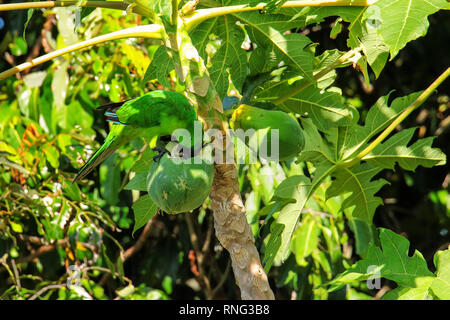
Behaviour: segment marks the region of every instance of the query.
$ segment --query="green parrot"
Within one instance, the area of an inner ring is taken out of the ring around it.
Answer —
[[[194,109],[185,97],[178,92],[157,90],[149,92],[138,98],[117,103],[113,103],[101,106],[96,109],[105,110],[106,120],[113,123],[110,131],[102,146],[92,155],[86,163],[79,171],[73,180],[75,182],[81,179],[91,172],[97,166],[117,149],[121,146],[140,136],[149,141],[156,136],[158,140],[157,147],[151,150],[160,152],[153,160],[159,159],[165,153],[169,151],[163,146],[170,141],[174,141],[179,142],[182,146],[191,149],[193,155],[197,154],[197,149],[201,150],[202,145],[201,141],[198,148],[194,147],[194,142],[198,143],[200,139],[194,139],[194,124],[197,119],[196,113]],[[183,144],[183,141],[178,141],[171,136],[175,129],[185,128],[190,133],[191,139]]]

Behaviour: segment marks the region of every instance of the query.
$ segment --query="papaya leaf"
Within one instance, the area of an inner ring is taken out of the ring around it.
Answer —
[[[311,254],[313,250],[317,248],[321,231],[318,221],[310,215],[309,215],[304,218],[299,228],[295,232],[293,238],[293,242],[295,253],[296,260],[299,265],[305,265],[306,263],[305,259]]]
[[[227,95],[229,84],[229,79],[231,79],[236,87],[240,89],[241,88],[247,74],[246,59],[245,51],[240,48],[242,41],[239,41],[240,35],[240,30],[229,25],[226,28],[230,33],[225,45],[221,46],[212,59],[212,66],[210,69],[210,76],[222,100]]]
[[[376,103],[369,109],[363,126],[359,125],[346,126],[338,128],[336,132],[329,132],[329,139],[335,147],[338,155],[338,159],[347,159],[358,152],[367,145],[368,141],[384,129],[419,96],[421,92],[416,92],[407,96],[396,98],[389,106],[388,101],[391,93],[378,99]]]
[[[371,244],[366,258],[359,261],[327,284],[332,285],[329,290],[333,291],[348,283],[379,278],[385,278],[396,282],[398,287],[384,296],[383,299],[423,299],[427,298],[431,287],[437,277],[432,272],[428,270],[427,264],[421,253],[415,250],[413,257],[408,256],[409,246],[409,241],[405,238],[388,229],[379,228],[381,248]]]
[[[233,17],[227,16],[206,20],[195,28],[192,34],[192,40],[194,45],[197,49],[204,60],[208,62],[208,54],[212,55],[209,69],[211,79],[222,100],[227,95],[230,79],[236,87],[240,90],[247,74],[247,59],[245,50],[241,49],[241,45],[244,40],[244,33],[242,29],[236,25],[236,21]],[[207,44],[215,48],[207,51]]]
[[[266,246],[266,249],[264,255],[263,261],[265,272],[268,273],[270,269],[273,264],[278,251],[281,245],[281,240],[280,235],[283,231],[284,225],[276,223],[272,223],[270,227],[270,236]]]
[[[333,176],[335,179],[327,191],[327,198],[338,196],[342,194],[348,195],[342,204],[343,209],[348,208],[353,211],[352,216],[358,218],[371,224],[375,210],[379,205],[383,203],[381,198],[374,196],[388,182],[383,179],[373,180],[371,179],[383,169],[367,163],[362,163],[349,168],[339,168],[333,172]]]
[[[334,82],[336,74],[334,70],[328,73],[317,82],[317,86],[307,82],[305,79],[298,80],[299,76],[291,70],[283,73],[281,77],[276,77],[255,89],[253,102],[271,101],[290,94],[293,87],[298,87],[303,86],[303,90],[278,104],[281,109],[287,111],[291,111],[311,118],[320,131],[327,132],[332,126],[349,126],[357,121],[359,117],[358,113],[355,108],[344,103],[341,94],[335,91],[336,88],[325,89]],[[314,74],[318,72],[334,62],[340,56],[337,50],[333,53],[325,54],[316,58]]]
[[[281,103],[281,105],[292,111],[301,115],[306,115],[311,118],[321,131],[326,132],[330,126],[337,126],[335,125],[347,126],[354,122],[356,112],[349,106],[345,106],[339,93],[327,91],[322,91],[318,88],[310,85],[298,94]]]
[[[444,251],[440,251],[436,253],[434,259],[436,268],[437,268],[436,277],[431,286],[433,293],[438,297],[443,300],[450,300],[450,250],[448,249]]]
[[[132,235],[139,229],[145,225],[157,212],[158,208],[153,202],[149,196],[150,195],[144,195],[139,198],[132,206],[134,212],[135,222],[133,230]]]
[[[352,216],[354,215],[349,213],[348,218],[348,224],[353,233],[354,233],[356,245],[356,253],[362,257],[365,257],[370,243],[374,243],[377,241],[376,236],[376,230],[372,223],[368,223],[368,222]]]
[[[390,169],[394,169],[395,164],[398,163],[403,169],[413,171],[420,165],[427,167],[431,167],[445,164],[446,156],[443,152],[436,148],[430,147],[435,137],[429,137],[419,140],[410,146],[408,144],[417,128],[408,128],[399,132],[383,143],[378,145],[373,151],[363,158],[363,159],[380,167]]]
[[[280,199],[276,201],[285,201],[285,205],[280,210],[277,217],[273,223],[283,225],[283,231],[281,232],[280,239],[274,237],[272,241],[280,241],[279,249],[274,259],[274,263],[279,263],[287,258],[289,254],[290,243],[295,227],[300,216],[301,212],[305,205],[307,200],[312,195],[313,186],[310,179],[305,176],[291,176],[282,182],[275,191],[274,197]],[[292,199],[296,202],[290,201],[286,203],[288,199]],[[269,246],[271,242],[269,238]]]
[[[445,164],[446,156],[440,150],[431,147],[433,138],[421,139],[409,146],[408,145],[414,133],[414,128],[403,130],[377,146],[374,150],[362,159],[368,162],[357,164],[349,168],[337,166],[332,175],[335,179],[327,191],[327,198],[346,194],[346,198],[342,205],[343,209],[351,210],[349,215],[371,224],[375,210],[382,202],[381,198],[374,195],[388,182],[382,179],[372,180],[382,169],[393,169],[396,163],[406,170],[415,170],[418,165],[428,167]],[[388,95],[379,99],[375,105],[368,112],[364,126],[358,125],[336,128],[336,132],[328,131],[327,136],[338,159],[347,159],[368,145],[370,139],[385,128],[405,109],[415,100],[419,93],[414,93],[405,97],[397,98],[392,102],[389,108],[387,104]]]
[[[147,173],[137,173],[133,178],[132,180],[128,182],[124,189],[127,190],[132,190],[147,191],[146,184]]]
[[[327,50],[320,55],[315,57],[314,70],[314,74],[320,72],[324,69],[335,63],[335,62],[345,53],[336,49],[332,50]],[[329,72],[320,78],[317,83],[317,87],[321,89],[325,89],[331,85],[335,81],[336,77],[336,72],[334,69]],[[351,63],[349,63],[338,65],[337,68],[342,68],[347,66]]]
[[[258,46],[270,51],[274,50],[278,60],[283,62],[299,72],[307,81],[315,83],[313,76],[313,60],[314,56],[311,51],[304,48],[312,42],[309,38],[303,35],[297,33],[291,34],[284,34],[287,30],[301,27],[304,23],[303,21],[291,20],[289,16],[279,15],[273,15],[267,14],[263,15],[253,12],[235,14],[235,17],[245,25],[251,40],[255,42]]]
[[[389,47],[391,61],[408,42],[416,39],[426,34],[429,24],[427,17],[432,14],[441,9],[448,8],[448,2],[445,0],[398,0],[394,1],[388,0],[378,0],[375,6],[379,8],[379,15],[381,20],[381,24],[379,28],[379,33],[385,42]]]
[[[153,162],[153,157],[158,153],[154,151],[153,151],[149,148],[147,148],[142,154],[142,155],[139,160],[135,163],[131,169],[133,171],[139,174],[140,173],[148,173],[149,170],[154,161]]]
[[[171,84],[168,78],[169,73],[174,69],[174,65],[172,60],[167,53],[164,46],[159,46],[155,53],[152,60],[145,73],[144,78],[144,83],[155,79],[159,81],[163,86],[167,88],[171,88]]]
[[[317,176],[318,173],[324,171],[329,171],[329,168],[333,167],[337,162],[335,149],[333,151],[332,145],[327,142],[321,135],[311,119],[300,119],[304,130],[303,131],[305,138],[305,146],[299,157],[299,162],[303,161],[307,161],[313,163],[316,169],[313,176]]]
[[[362,19],[363,24],[360,24],[360,28],[352,33],[358,38],[358,42],[367,58],[367,61],[374,72],[377,78],[380,74],[386,63],[389,56],[389,48],[378,33],[378,28],[380,23],[377,11],[373,11],[370,7],[364,12]],[[355,42],[354,49],[357,45],[356,40]]]
[[[377,28],[379,28],[380,23],[379,11],[376,5],[366,7],[327,7],[313,8],[308,14],[307,23],[316,22],[322,22],[326,16],[337,16],[341,19],[349,23],[348,30],[349,30],[347,44],[350,48],[354,49],[361,48],[367,58],[367,61],[377,77],[378,77],[387,61],[389,49],[381,37],[378,33]]]
[[[304,48],[312,42],[306,36],[294,33],[285,35],[286,31],[304,26],[305,22],[304,16],[300,19],[292,19],[292,15],[276,14],[266,14],[262,15],[256,12],[242,12],[228,15],[224,17],[209,19],[194,28],[192,32],[193,43],[205,61],[211,61],[208,67],[210,71],[211,78],[222,99],[226,95],[230,78],[236,88],[240,91],[249,69],[255,71],[252,67],[248,65],[246,52],[242,47],[243,42],[249,40],[257,45],[257,49],[252,53],[250,61],[252,66],[259,65],[265,65],[267,61],[272,61],[260,70],[269,68],[283,61],[285,65],[289,65],[308,81],[315,83],[313,76],[313,51]],[[272,55],[267,58],[267,51]]]
[[[347,43],[352,49],[361,48],[366,57],[369,64],[377,77],[378,77],[387,61],[389,54],[389,49],[377,31],[381,22],[380,20],[378,8],[374,5],[373,7],[361,8],[357,15],[351,18],[347,17],[347,21],[350,22],[349,31],[349,36]]]

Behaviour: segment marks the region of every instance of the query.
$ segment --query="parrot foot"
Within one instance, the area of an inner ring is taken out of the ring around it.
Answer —
[[[157,147],[150,149],[159,153],[157,155],[153,157],[153,161],[156,162],[160,160],[164,155],[165,154],[169,154],[170,156],[170,152],[167,149],[158,147]]]

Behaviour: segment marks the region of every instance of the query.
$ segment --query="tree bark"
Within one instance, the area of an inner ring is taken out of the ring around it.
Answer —
[[[215,164],[215,175],[212,190],[210,195],[211,207],[214,213],[214,222],[216,235],[220,242],[229,252],[236,281],[241,290],[241,298],[245,300],[255,299],[260,300],[265,300],[274,299],[274,295],[269,285],[267,276],[260,261],[259,254],[254,243],[254,238],[247,220],[244,206],[240,194],[236,168],[235,164]]]

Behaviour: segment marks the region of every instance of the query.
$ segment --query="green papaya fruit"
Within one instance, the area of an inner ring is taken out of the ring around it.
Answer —
[[[202,205],[202,204],[208,196],[211,190],[214,174],[214,165],[206,161],[199,156],[191,158],[187,163],[178,158],[170,157],[167,153],[157,161],[152,164],[148,173],[147,180],[147,190],[151,199],[157,205],[164,211],[170,214],[175,214],[192,210]]]
[[[271,150],[272,142],[271,140],[272,134],[271,130],[278,129],[278,160],[282,161],[290,159],[298,155],[303,150],[305,143],[303,132],[296,118],[285,112],[274,110],[268,110],[243,104],[238,107],[233,113],[230,121],[230,125],[233,130],[240,129],[246,130],[253,129],[264,138],[258,138],[258,148],[261,148],[262,144],[267,145],[267,155],[273,157]],[[267,133],[263,132],[266,128]]]

